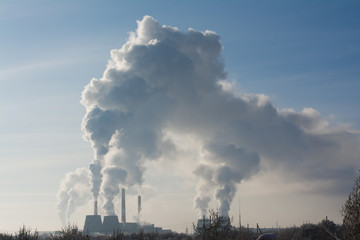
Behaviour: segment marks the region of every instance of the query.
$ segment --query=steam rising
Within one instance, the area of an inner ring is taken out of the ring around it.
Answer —
[[[89,187],[89,171],[84,168],[79,168],[72,172],[67,173],[65,177],[60,184],[60,188],[57,195],[58,203],[57,205],[58,213],[63,225],[64,226],[69,223],[69,220],[73,212],[75,211],[76,207],[83,205],[87,203],[90,196]]]
[[[104,208],[107,215],[115,214],[113,201],[120,188],[141,187],[144,181],[145,162],[164,159],[179,152],[177,142],[166,136],[171,135],[180,138],[190,135],[196,136],[198,143],[191,149],[199,158],[189,167],[198,178],[197,191],[194,201],[194,206],[200,215],[207,213],[211,199],[216,198],[221,215],[227,215],[239,184],[257,174],[262,166],[267,166],[270,170],[280,165],[284,168],[295,173],[293,177],[342,182],[346,185],[353,174],[359,153],[359,133],[346,127],[330,127],[327,121],[314,109],[306,108],[300,113],[290,109],[280,110],[274,107],[267,96],[251,94],[239,96],[227,81],[221,54],[222,48],[219,35],[210,31],[203,32],[190,29],[184,33],[170,26],[162,26],[150,16],[145,16],[138,24],[138,28],[121,48],[112,50],[110,59],[101,79],[93,78],[83,91],[81,103],[86,107],[87,112],[82,123],[83,136],[91,143],[94,150],[95,160],[90,164],[91,188],[94,198],[101,194],[104,199]]]

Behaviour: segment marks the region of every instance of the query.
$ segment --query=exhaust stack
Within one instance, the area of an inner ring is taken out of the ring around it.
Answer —
[[[141,197],[139,194],[138,199],[138,221],[140,222],[141,208]]]
[[[98,215],[98,209],[97,204],[98,202],[96,197],[94,200],[94,215]]]
[[[126,207],[125,200],[125,190],[126,189],[122,188],[122,223],[126,223],[126,209],[125,205]]]

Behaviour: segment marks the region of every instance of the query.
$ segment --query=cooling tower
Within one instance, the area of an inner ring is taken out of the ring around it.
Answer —
[[[84,226],[83,232],[87,234],[93,233],[97,233],[102,231],[102,227],[101,216],[99,215],[87,215],[86,218]]]
[[[122,223],[126,223],[126,211],[125,196],[125,190],[126,189],[122,188]]]
[[[111,234],[112,233],[116,232],[120,232],[120,225],[118,220],[118,216],[114,215],[112,216],[104,216],[104,219],[102,227],[102,232]]]

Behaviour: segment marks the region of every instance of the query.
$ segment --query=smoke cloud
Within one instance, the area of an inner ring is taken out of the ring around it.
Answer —
[[[81,103],[85,106],[87,112],[82,123],[83,136],[91,143],[94,150],[95,159],[90,166],[92,191],[95,198],[101,193],[105,201],[104,207],[107,214],[114,214],[113,200],[121,187],[129,188],[135,186],[141,187],[144,181],[145,161],[165,160],[172,161],[169,157],[179,152],[178,140],[174,141],[169,135],[181,139],[190,136],[196,136],[197,144],[191,147],[193,154],[199,157],[189,167],[198,178],[194,206],[201,215],[207,212],[211,200],[216,199],[221,214],[228,215],[232,200],[236,193],[238,184],[256,175],[261,168],[274,169],[279,166],[287,171],[291,171],[294,179],[306,178],[325,182],[332,181],[342,184],[332,192],[340,191],[347,184],[351,183],[360,151],[358,147],[360,142],[359,132],[345,126],[332,126],[315,109],[307,108],[300,112],[291,109],[279,110],[271,103],[268,97],[261,94],[238,94],[227,80],[221,52],[223,48],[218,34],[211,31],[197,31],[193,29],[183,32],[174,27],[162,26],[152,17],[146,15],[138,24],[138,28],[121,48],[112,50],[111,57],[101,79],[92,79],[82,93]]]
[[[119,185],[129,187],[136,185],[141,186],[143,181],[144,161],[160,158],[166,147],[172,144],[163,138],[164,130],[174,128],[179,129],[191,127],[185,131],[192,131],[200,121],[193,126],[187,126],[186,122],[191,120],[189,114],[198,108],[202,101],[202,96],[214,93],[220,89],[216,82],[225,76],[221,59],[219,58],[222,47],[219,41],[219,36],[212,32],[208,31],[204,33],[192,30],[187,33],[183,33],[174,28],[161,26],[151,17],[145,16],[143,20],[138,22],[138,30],[130,35],[128,42],[120,49],[111,50],[111,59],[101,79],[92,79],[89,85],[85,87],[82,96],[82,104],[86,107],[87,112],[82,125],[85,137],[90,141],[94,149],[97,161],[102,168],[101,173],[92,171],[94,197],[99,193],[96,187],[99,179],[105,178],[101,185],[101,191],[106,199],[104,207],[107,213],[113,213],[114,209],[111,203],[118,192]],[[180,120],[185,121],[177,123],[178,115],[184,115]],[[195,108],[191,107],[194,103],[199,105]]]

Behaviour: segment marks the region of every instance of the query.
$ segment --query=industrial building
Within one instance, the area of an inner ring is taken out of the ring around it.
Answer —
[[[204,227],[202,226],[209,227],[211,224],[211,220],[205,217],[205,214],[202,219],[198,219],[197,224],[197,226],[196,224],[197,228],[199,228]]]
[[[83,232],[86,234],[108,234],[119,233],[121,232],[125,234],[139,233],[140,229],[145,233],[153,232],[162,233],[168,233],[172,230],[165,230],[159,227],[155,227],[154,224],[150,224],[142,225],[138,223],[134,222],[126,222],[126,211],[125,194],[125,190],[123,187],[121,195],[122,197],[121,206],[122,204],[121,222],[119,222],[118,216],[114,215],[110,216],[104,216],[103,222],[100,215],[98,215],[97,206],[97,199],[94,200],[94,215],[87,215],[85,221]],[[141,196],[138,196],[138,211],[139,217],[141,212]]]

